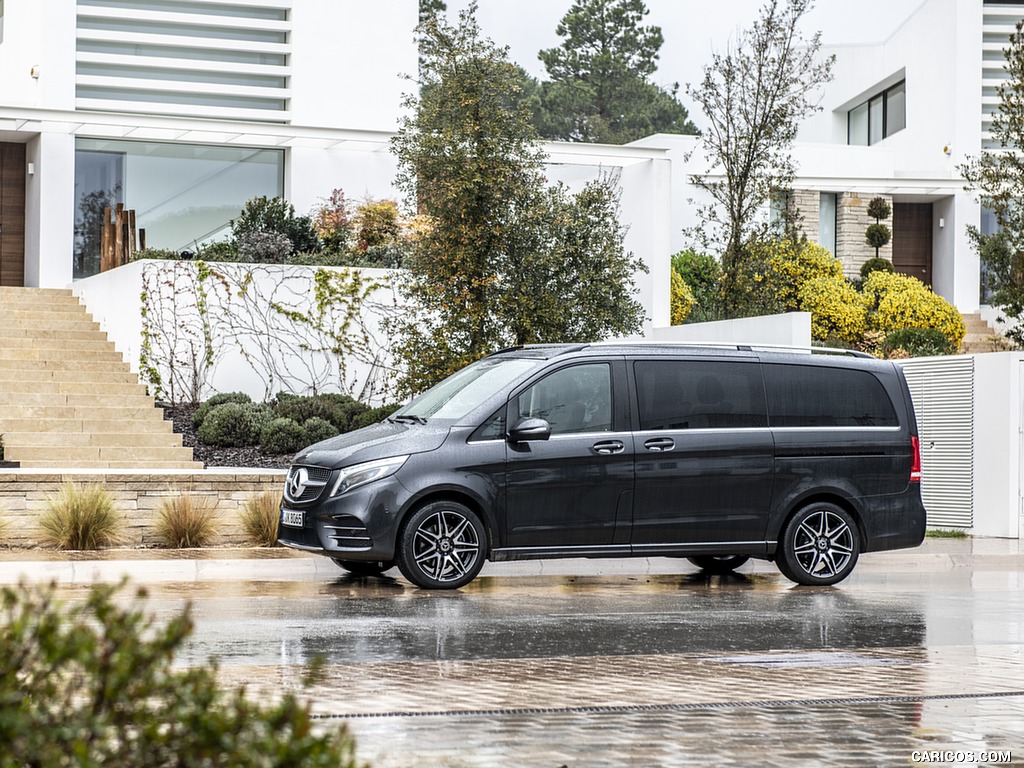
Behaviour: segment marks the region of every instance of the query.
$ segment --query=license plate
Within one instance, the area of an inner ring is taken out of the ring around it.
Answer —
[[[282,525],[301,528],[304,524],[304,515],[303,511],[289,510],[286,509],[282,511]]]

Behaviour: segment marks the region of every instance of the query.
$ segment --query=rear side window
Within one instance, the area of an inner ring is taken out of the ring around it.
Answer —
[[[767,420],[764,391],[757,363],[689,360],[666,360],[662,361],[637,361],[634,365],[638,394],[641,430],[665,430],[723,428],[751,428],[767,426]]]
[[[767,364],[763,367],[768,398],[770,424],[774,427],[896,427],[899,423],[892,403],[880,381],[870,372],[855,369],[794,365],[777,365]]]

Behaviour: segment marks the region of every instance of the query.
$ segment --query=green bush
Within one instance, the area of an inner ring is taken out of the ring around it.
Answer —
[[[843,281],[842,265],[826,248],[808,241],[796,242],[788,240],[761,241],[756,247],[767,250],[767,256],[763,257],[768,266],[768,272],[765,278],[768,288],[782,311],[808,311],[801,304],[800,296],[803,285],[814,278],[821,278],[837,281]]]
[[[179,260],[181,252],[176,250],[155,248],[146,248],[135,252],[131,257],[132,262],[147,259],[160,260]]]
[[[198,253],[199,257],[208,262],[226,261],[227,262],[235,262],[239,260],[239,256],[237,244],[233,240],[227,239],[209,243],[199,246]]]
[[[58,494],[48,500],[47,507],[39,521],[44,539],[60,549],[71,550],[94,550],[119,542],[122,521],[115,507],[112,496],[103,486],[95,485],[80,489],[70,482],[62,486]]]
[[[317,417],[312,417],[304,422],[302,425],[306,435],[305,439],[307,444],[317,443],[335,436],[339,433],[336,427],[330,422],[324,419]]]
[[[260,434],[260,448],[263,453],[273,455],[294,454],[306,446],[306,433],[302,426],[292,419],[279,417],[271,420],[265,425]]]
[[[216,406],[209,410],[198,431],[199,440],[208,445],[223,447],[241,447],[257,444],[263,427],[269,416],[269,410],[264,406],[249,403],[227,402]]]
[[[717,316],[715,310],[718,300],[719,282],[721,278],[721,268],[719,262],[710,255],[688,249],[671,256],[672,270],[679,275],[690,290],[693,298],[693,306],[690,319],[706,319]],[[691,316],[698,314],[698,318]]]
[[[911,357],[920,357],[950,355],[955,354],[958,350],[942,332],[934,328],[923,328],[909,327],[895,330],[887,334],[884,341],[880,346],[879,351],[884,357],[890,357],[898,350],[903,350]]]
[[[339,433],[352,430],[352,421],[366,411],[369,407],[347,395],[330,393],[311,396],[298,396],[281,393],[277,396],[274,406],[275,416],[291,419],[301,424],[312,418],[320,418],[331,423]]]
[[[878,271],[870,274],[863,284],[863,291],[871,309],[868,322],[868,328],[886,333],[905,328],[933,328],[941,332],[953,348],[958,350],[966,331],[963,320],[958,310],[914,277]]]
[[[231,222],[234,239],[240,242],[244,235],[258,232],[278,234],[288,239],[290,246],[288,253],[303,252],[316,253],[321,250],[322,245],[310,218],[306,216],[296,216],[294,206],[279,197],[270,198],[262,196],[248,200],[237,219]]]
[[[880,271],[892,273],[896,270],[890,260],[883,258],[869,258],[862,266],[860,270],[861,279],[865,281],[872,272]]]
[[[198,429],[202,424],[210,410],[215,407],[225,403],[240,403],[245,404],[252,403],[251,397],[243,392],[230,392],[226,393],[220,393],[211,397],[200,406],[193,416],[193,426]]]
[[[140,768],[144,766],[176,766],[180,768],[284,768],[288,766],[355,768],[354,742],[345,729],[322,722],[315,727],[309,708],[288,692],[271,704],[246,696],[242,690],[221,688],[215,667],[181,665],[175,658],[186,647],[194,627],[188,608],[161,624],[144,612],[142,590],[132,602],[117,594],[122,587],[99,585],[91,587],[85,600],[60,601],[55,586],[21,585],[0,590],[0,716],[0,767],[30,766]]]
[[[684,280],[675,270],[671,270],[670,279],[670,325],[683,325],[693,308],[695,302],[692,292]]]
[[[388,404],[375,408],[368,408],[354,419],[350,426],[350,430],[354,430],[378,423],[388,416],[398,410],[402,406],[395,404]]]
[[[811,313],[812,338],[822,341],[839,341],[845,344],[855,344],[861,340],[866,329],[867,317],[867,304],[864,299],[848,281],[841,277],[814,277],[804,282],[800,289],[798,296],[799,304],[803,310]]]

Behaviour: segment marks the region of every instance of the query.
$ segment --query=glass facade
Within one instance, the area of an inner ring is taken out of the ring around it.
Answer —
[[[850,109],[848,113],[848,144],[865,146],[874,144],[906,127],[906,90],[905,81],[901,81],[864,102]]]
[[[836,252],[837,195],[833,193],[820,193],[819,200],[819,234],[818,243],[829,250],[834,257]]]
[[[284,151],[275,149],[127,141],[78,138],[76,142],[75,165],[75,238],[73,275],[77,279],[97,274],[100,268],[100,243],[104,209],[120,203],[135,211],[137,227],[145,232],[147,247],[174,250],[195,250],[196,245],[223,238],[229,233],[230,221],[238,216],[248,199],[259,196],[283,196]]]

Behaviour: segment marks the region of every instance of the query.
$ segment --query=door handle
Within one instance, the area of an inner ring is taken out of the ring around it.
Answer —
[[[618,440],[608,440],[604,441],[599,441],[592,446],[592,450],[597,454],[608,455],[622,453],[625,449],[624,443]]]
[[[652,438],[644,442],[644,447],[650,451],[659,452],[670,450],[674,447],[674,441],[670,438]]]

